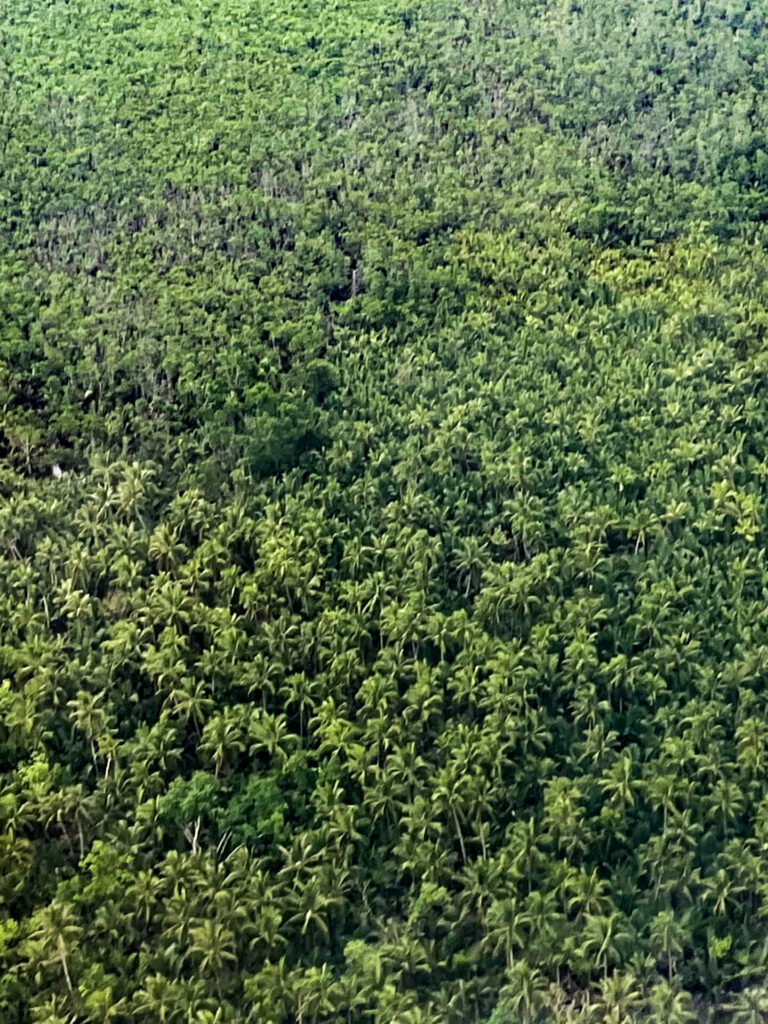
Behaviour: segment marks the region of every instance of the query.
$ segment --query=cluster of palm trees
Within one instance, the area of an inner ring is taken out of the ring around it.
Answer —
[[[28,12],[5,11],[0,198],[0,1018],[10,1024],[162,1021],[168,1024],[455,1024],[757,1023],[767,1021],[768,629],[765,607],[765,289],[764,16],[742,3],[619,10],[599,0],[557,6],[480,0],[463,5],[195,4],[79,4],[76,11],[32,0]]]
[[[385,355],[372,337],[359,377],[344,376],[337,404],[366,410],[365,425],[349,443],[342,417],[328,446],[282,477],[236,485],[214,501],[194,489],[174,494],[152,462],[93,458],[85,471],[56,480],[13,478],[4,505],[3,821],[5,1006],[62,1020],[466,1020],[761,1020],[766,945],[761,910],[767,878],[761,852],[768,795],[762,533],[763,479],[755,449],[763,414],[750,400],[763,372],[681,337],[673,373],[622,324],[600,354],[615,376],[580,374],[558,399],[571,411],[540,434],[537,424],[555,393],[546,366],[558,353],[536,313],[536,291],[519,299],[532,337],[521,350],[467,345],[445,369],[449,332]],[[623,281],[611,265],[592,262],[592,272],[610,277],[613,301],[588,307],[607,333],[621,308],[675,302],[691,241],[642,259],[668,261],[664,285],[649,298],[638,275]],[[436,397],[404,388],[391,366],[431,364]],[[707,295],[720,286],[717,264],[696,285]],[[647,421],[640,442],[621,423]],[[590,257],[574,241],[574,267]],[[353,396],[374,383],[367,406]],[[521,388],[516,362],[531,372]],[[733,259],[736,242],[716,257]]]

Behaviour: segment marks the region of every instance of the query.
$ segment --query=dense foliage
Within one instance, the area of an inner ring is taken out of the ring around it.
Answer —
[[[541,1024],[768,1020],[768,402],[768,229],[768,10],[756,0],[484,0],[331,4],[314,0],[0,0],[0,1019],[8,1024],[155,1021],[196,1024]]]

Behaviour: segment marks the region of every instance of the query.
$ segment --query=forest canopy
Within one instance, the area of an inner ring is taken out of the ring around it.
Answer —
[[[331,3],[309,0],[0,0],[0,1019],[5,1024],[664,1024],[768,1022],[768,348],[768,8],[754,0],[443,0]]]

